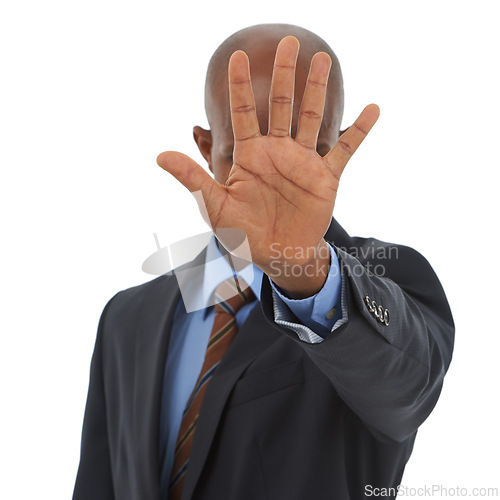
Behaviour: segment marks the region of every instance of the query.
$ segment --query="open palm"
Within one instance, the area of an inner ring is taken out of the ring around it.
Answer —
[[[323,114],[328,76],[331,64],[330,58],[324,51],[313,56],[300,110],[297,133],[293,140],[290,135],[295,78],[295,68],[299,47],[298,41],[293,37],[285,37],[277,47],[271,86],[268,135],[263,136],[260,132],[250,77],[248,56],[240,50],[232,54],[229,64],[229,91],[234,140],[233,164],[225,185],[218,183],[203,168],[190,158],[178,152],[164,152],[158,158],[158,164],[173,175],[192,192],[201,191],[212,228],[236,228],[245,232],[249,242],[253,262],[266,272],[275,253],[271,248],[292,249],[296,263],[300,264],[308,259],[296,256],[307,255],[316,249],[322,240],[330,222],[341,174],[348,161],[378,118],[379,110],[376,105],[368,105],[355,122],[341,137],[324,158],[316,152],[316,145]]]

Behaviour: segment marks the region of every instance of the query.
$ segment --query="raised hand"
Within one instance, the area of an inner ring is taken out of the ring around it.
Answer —
[[[233,164],[225,186],[216,181],[199,165],[189,157],[177,152],[165,152],[158,156],[158,164],[173,175],[192,192],[201,191],[212,228],[236,228],[245,232],[249,242],[253,262],[293,297],[310,296],[322,287],[328,267],[328,255],[320,250],[326,247],[323,237],[330,222],[341,174],[347,163],[378,118],[379,110],[376,105],[368,105],[354,123],[339,139],[333,148],[323,157],[316,152],[316,145],[323,114],[328,76],[331,64],[329,55],[320,51],[312,59],[300,109],[297,132],[293,140],[290,135],[295,79],[295,68],[299,47],[298,41],[293,37],[286,37],[279,43],[276,53],[270,95],[268,134],[263,136],[260,131],[250,77],[248,56],[240,50],[232,54],[229,64],[229,91],[234,140]],[[317,269],[316,274],[307,273],[290,276],[280,270],[291,267]]]

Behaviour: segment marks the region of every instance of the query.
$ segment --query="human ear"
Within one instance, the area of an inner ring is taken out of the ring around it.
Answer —
[[[212,138],[211,131],[198,126],[193,127],[193,137],[197,145],[200,152],[204,158],[207,162],[210,169],[212,171],[211,155],[212,151]]]

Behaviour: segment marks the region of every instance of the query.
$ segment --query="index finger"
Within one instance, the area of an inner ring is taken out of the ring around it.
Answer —
[[[228,75],[229,81],[229,91],[231,114],[234,137],[235,141],[240,141],[253,138],[260,135],[260,130],[256,112],[255,102],[250,77],[249,61],[245,52],[238,50],[232,54],[229,63]]]

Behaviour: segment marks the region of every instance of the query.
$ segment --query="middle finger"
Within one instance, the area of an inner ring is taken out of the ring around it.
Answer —
[[[280,41],[277,48],[274,65],[269,100],[269,130],[268,135],[282,137],[290,135],[290,130],[292,117],[295,80],[295,70],[299,47],[299,42],[294,36],[287,36]]]

